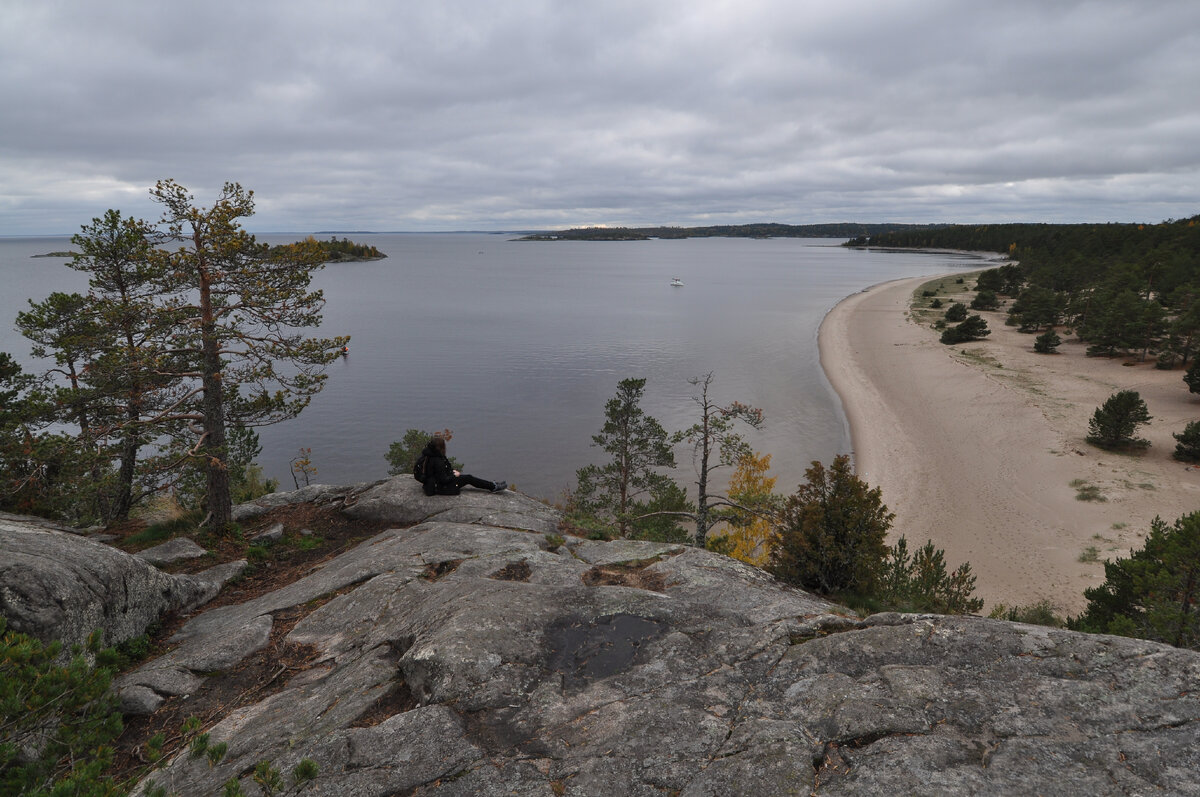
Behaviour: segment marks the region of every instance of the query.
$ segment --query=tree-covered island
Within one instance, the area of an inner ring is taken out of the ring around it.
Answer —
[[[327,241],[319,240],[310,235],[303,243],[307,245],[316,245],[324,256],[324,263],[363,262],[383,259],[388,256],[372,245],[359,244],[349,240],[344,237],[339,240],[334,235]],[[271,254],[277,254],[289,249],[296,247],[300,244],[288,244],[272,247]]]

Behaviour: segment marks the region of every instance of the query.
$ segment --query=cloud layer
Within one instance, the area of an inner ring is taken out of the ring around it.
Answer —
[[[1200,4],[1192,2],[970,2],[955,0],[803,2],[776,0],[572,3],[528,0],[432,3],[300,0],[173,3],[0,1],[0,234],[69,233],[110,206],[154,218],[147,191],[157,178],[174,177],[207,202],[226,179],[256,190],[256,230],[374,229],[379,230],[522,229],[596,224],[702,224],[759,221],[1155,221],[1200,213]]]

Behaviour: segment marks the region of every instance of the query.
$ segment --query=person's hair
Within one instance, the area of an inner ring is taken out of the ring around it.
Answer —
[[[442,456],[445,456],[446,452],[446,444],[444,438],[436,435],[430,440],[430,444],[437,453]]]

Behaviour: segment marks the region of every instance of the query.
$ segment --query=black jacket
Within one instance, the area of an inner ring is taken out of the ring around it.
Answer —
[[[423,489],[426,495],[458,495],[461,491],[455,481],[456,478],[448,458],[440,454],[433,448],[432,444],[428,444],[422,453],[427,457],[425,469],[426,476],[423,482]]]

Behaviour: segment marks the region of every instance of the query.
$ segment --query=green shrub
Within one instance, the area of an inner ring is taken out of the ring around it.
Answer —
[[[248,562],[255,563],[261,562],[270,558],[270,551],[268,546],[261,544],[250,544],[245,551],[245,556]]]
[[[972,597],[976,580],[971,573],[969,562],[962,564],[952,573],[947,572],[943,550],[935,548],[930,539],[910,557],[906,539],[903,535],[889,550],[883,569],[879,599],[892,608],[907,611],[930,612],[945,614],[961,614],[978,612],[983,606],[982,599]]]
[[[1145,424],[1152,420],[1145,403],[1137,391],[1125,390],[1112,394],[1101,407],[1097,408],[1089,424],[1088,442],[1099,447],[1108,449],[1138,447],[1148,446],[1150,442],[1133,436],[1138,426]]]
[[[1038,353],[1055,353],[1058,347],[1062,342],[1060,337],[1052,330],[1048,330],[1036,338],[1034,344],[1034,351]]]
[[[1200,359],[1196,359],[1193,363],[1187,370],[1183,376],[1183,380],[1188,387],[1190,393],[1200,393]]]
[[[111,743],[123,730],[116,697],[109,689],[118,656],[110,649],[102,649],[100,631],[92,633],[86,645],[74,647],[69,663],[59,663],[62,646],[57,642],[46,645],[26,634],[8,631],[4,617],[0,617],[0,750],[0,794],[76,795],[94,797],[116,793],[116,785],[105,772],[114,759]],[[89,663],[88,656],[94,657],[95,664]]]
[[[1085,480],[1079,479],[1071,481],[1070,486],[1076,489],[1076,500],[1088,502],[1107,502],[1108,499],[1103,494],[1099,486],[1090,484]]]
[[[875,592],[887,552],[885,538],[894,516],[882,502],[880,488],[871,488],[854,474],[848,455],[838,455],[828,470],[817,460],[805,472],[806,482],[788,499],[772,537],[769,570],[780,580],[826,595],[848,592],[870,594]]]
[[[1200,421],[1190,421],[1181,433],[1172,433],[1177,442],[1173,457],[1178,460],[1188,462],[1200,462]]]
[[[296,539],[295,545],[298,550],[306,552],[314,550],[320,547],[324,541],[322,537],[314,535],[302,536]]]
[[[940,337],[940,342],[949,345],[982,339],[991,333],[986,322],[979,315],[971,315],[961,323],[953,327],[947,328]]]
[[[948,322],[960,322],[966,319],[968,314],[966,305],[960,302],[950,305],[945,314],[945,320]]]
[[[981,310],[993,310],[999,308],[999,303],[996,295],[993,291],[982,290],[977,293],[970,305],[970,309]]]
[[[1066,622],[1055,614],[1053,606],[1047,599],[1036,603],[1023,606],[1014,606],[1010,607],[1004,604],[997,604],[989,614],[989,618],[1031,624],[1055,627],[1063,627]]]
[[[1131,552],[1130,557],[1104,563],[1106,579],[1102,585],[1083,591],[1088,604],[1083,615],[1068,621],[1068,626],[1076,630],[1123,635],[1153,640],[1181,647],[1200,649],[1200,614],[1194,609],[1200,601],[1200,511],[1178,518],[1171,526],[1159,518],[1153,520],[1143,548]]]

